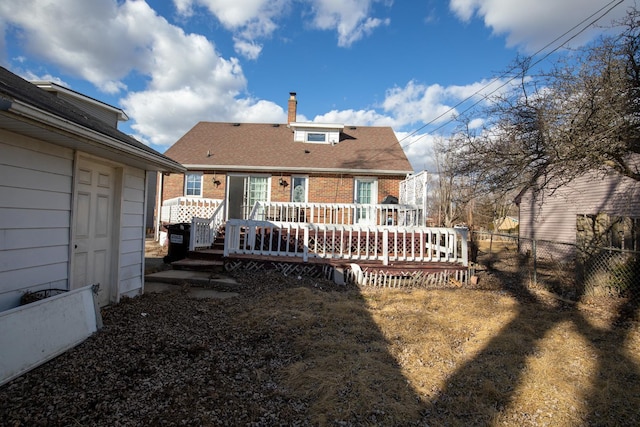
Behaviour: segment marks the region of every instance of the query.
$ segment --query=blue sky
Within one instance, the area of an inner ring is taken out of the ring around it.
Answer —
[[[415,170],[432,169],[432,141],[447,136],[451,116],[477,100],[472,96],[492,89],[486,85],[501,74],[518,55],[532,55],[552,43],[535,57],[539,58],[579,32],[569,45],[576,47],[593,39],[603,30],[592,26],[583,31],[586,23],[602,15],[599,24],[605,25],[623,16],[636,0],[222,0],[20,0],[0,0],[0,63],[25,79],[50,80],[125,110],[130,120],[119,127],[162,153],[199,121],[286,123],[288,92],[298,92],[298,121],[336,122],[351,125],[392,126]],[[538,67],[550,67],[550,60],[565,51],[561,49]],[[577,28],[556,43],[551,42],[578,24]]]

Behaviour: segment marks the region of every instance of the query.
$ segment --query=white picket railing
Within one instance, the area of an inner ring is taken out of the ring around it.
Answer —
[[[162,201],[160,220],[165,224],[190,223],[193,217],[206,218],[210,218],[223,201],[219,199],[215,199],[191,197],[178,197]]]
[[[302,258],[305,263],[311,258],[355,260],[372,260],[381,261],[384,265],[398,261],[457,263],[468,267],[467,229],[452,228],[415,227],[399,226],[376,226],[352,224],[317,224],[305,222],[279,222],[231,219],[226,222],[224,257],[236,254]]]
[[[207,218],[195,217],[191,218],[191,226],[190,233],[189,250],[193,251],[198,249],[209,248],[213,243],[216,237],[216,234],[225,221],[225,201],[222,201],[213,212],[211,216]]]
[[[415,206],[392,204],[360,204],[338,203],[305,203],[283,202],[257,202],[251,212],[248,219],[253,220],[261,220],[281,222],[306,222],[316,224],[324,224],[345,225],[352,224],[418,226],[423,225],[424,219],[423,209]]]

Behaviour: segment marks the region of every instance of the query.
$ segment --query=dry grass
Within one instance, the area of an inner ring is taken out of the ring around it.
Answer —
[[[522,288],[512,276],[482,273],[480,288],[412,290],[342,288],[323,281],[285,278],[274,273],[239,275],[241,297],[230,300],[189,300],[183,293],[148,296],[128,300],[105,312],[105,330],[77,349],[26,375],[22,380],[0,389],[0,417],[16,422],[12,401],[37,410],[51,404],[33,389],[57,381],[56,366],[75,371],[78,377],[96,375],[87,361],[73,365],[79,356],[111,361],[114,379],[92,383],[91,390],[109,410],[101,414],[99,425],[108,425],[120,402],[111,400],[110,383],[129,388],[137,403],[145,405],[124,424],[143,424],[157,419],[173,425],[401,425],[640,426],[640,326],[634,322],[615,324],[616,314],[591,305],[571,304]],[[141,378],[118,374],[134,354],[147,366]],[[135,391],[156,383],[164,385],[160,401]],[[121,347],[105,352],[108,337]],[[163,348],[176,350],[168,357],[156,347],[160,341]],[[185,348],[185,362],[181,362],[179,348]],[[198,341],[197,351],[184,344]],[[57,402],[65,401],[65,396],[56,395]]]
[[[514,297],[503,292],[466,290],[363,291],[350,293],[318,293],[306,288],[300,288],[268,298],[275,305],[268,308],[268,301],[246,313],[246,320],[289,336],[300,359],[282,370],[283,379],[295,394],[311,401],[310,416],[319,425],[331,424],[337,420],[390,424],[417,422],[452,425],[545,425],[566,426],[589,425],[639,425],[640,419],[640,329],[635,325],[622,329],[612,328],[603,318],[592,318],[577,310],[567,310],[542,303],[521,303]]]

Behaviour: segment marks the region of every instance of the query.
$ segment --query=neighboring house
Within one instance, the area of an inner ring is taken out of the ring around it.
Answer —
[[[547,190],[535,192],[531,189],[524,190],[516,199],[519,209],[519,234],[521,238],[543,240],[582,245],[593,245],[636,250],[640,250],[640,182],[630,179],[612,171],[605,175],[593,172],[582,176],[552,192]]]
[[[510,216],[506,216],[495,220],[494,221],[495,230],[500,233],[506,233],[511,232],[516,229],[517,229],[519,220],[515,217]]]
[[[127,117],[121,110],[50,82],[31,83],[0,67],[0,243],[0,311],[16,307],[24,293],[48,289],[72,290],[92,284],[100,284],[99,302],[101,306],[119,301],[122,297],[140,294],[143,290],[146,193],[148,171],[184,172],[181,165],[118,130],[117,122]]]
[[[246,219],[256,201],[285,202],[379,204],[388,196],[398,197],[400,182],[413,172],[410,164],[391,127],[347,126],[341,124],[296,122],[297,98],[292,92],[288,101],[288,124],[273,124],[201,122],[197,124],[164,153],[187,168],[187,174],[164,174],[159,181],[159,200],[162,204],[180,197],[227,200],[226,218]]]

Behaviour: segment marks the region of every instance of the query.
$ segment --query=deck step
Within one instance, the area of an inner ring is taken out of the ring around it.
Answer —
[[[224,268],[224,262],[220,259],[206,259],[186,258],[181,260],[175,261],[171,263],[171,268],[178,270],[196,270],[201,271],[206,270],[211,271]]]

